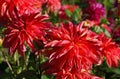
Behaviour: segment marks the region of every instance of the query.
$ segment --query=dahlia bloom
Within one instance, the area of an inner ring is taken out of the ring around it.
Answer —
[[[52,37],[50,38],[49,38],[48,42],[45,46],[45,48],[50,48],[52,49],[45,51],[48,53],[45,53],[47,57],[48,56],[49,61],[44,64],[44,68],[47,68],[46,73],[57,73],[63,69],[67,71],[72,71],[70,70],[76,69],[76,73],[78,70],[78,72],[82,70],[83,69],[87,70],[91,69],[93,64],[100,64],[101,60],[101,56],[102,56],[100,52],[99,47],[101,43],[99,40],[97,40],[98,35],[85,28],[83,28],[83,22],[78,25],[79,26],[74,26],[70,21],[69,24],[62,24],[60,28],[56,29],[55,29],[51,32],[48,33],[48,36]]]
[[[101,17],[105,17],[105,9],[101,3],[92,3],[94,4],[90,4],[88,7],[87,6],[83,12],[86,16],[86,20],[87,19],[94,21],[97,21],[99,24]]]
[[[36,14],[32,14],[30,15],[26,15],[19,17],[10,23],[7,27],[7,28],[4,33],[5,35],[5,37],[3,43],[3,47],[8,48],[9,48],[9,52],[12,56],[17,49],[18,51],[22,56],[23,54],[26,50],[25,45],[26,44],[33,50],[34,50],[33,41],[34,40],[35,40],[39,39],[44,41],[43,35],[44,36],[45,34],[44,29],[45,31],[48,25],[49,27],[49,23],[43,22],[45,20],[49,18],[46,16],[39,16]]]
[[[58,11],[61,7],[61,3],[60,0],[48,0],[46,1],[47,3],[47,7],[49,11],[54,12]]]
[[[111,38],[104,37],[106,36],[103,34],[101,34],[99,38],[103,43],[102,42],[101,49],[103,54],[106,58],[106,61],[109,67],[117,67],[118,65],[118,60],[120,60],[120,49],[118,45],[114,42],[113,43]]]
[[[38,0],[0,0],[0,22],[3,24],[10,21],[12,16],[15,16],[17,12],[18,16],[23,16],[21,15],[26,14],[37,13],[41,11],[42,2],[41,2]]]
[[[58,28],[53,29],[47,33],[48,41],[49,42],[45,45],[46,51],[45,55],[48,57],[48,61],[43,64],[43,69],[46,69],[45,73],[48,74],[52,74],[53,72],[56,76],[56,79],[67,79],[65,78],[72,79],[101,79],[101,78],[90,75],[90,72],[89,72],[92,68],[93,64],[99,65],[102,63],[104,56],[106,59],[107,63],[109,67],[114,67],[118,66],[118,60],[120,60],[120,49],[117,44],[111,41],[113,40],[108,38],[103,34],[97,34],[89,30],[87,29],[89,28],[84,28],[84,22],[82,22],[78,25],[74,25],[70,22],[67,24],[60,24],[62,25]],[[85,73],[83,72],[84,70],[85,72]],[[86,74],[88,75],[85,75]]]

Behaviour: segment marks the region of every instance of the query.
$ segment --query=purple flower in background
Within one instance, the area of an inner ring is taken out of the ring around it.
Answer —
[[[115,0],[114,3],[114,7],[118,7],[118,0]]]
[[[94,4],[90,4],[88,7],[87,6],[83,12],[86,16],[86,20],[87,19],[95,21],[100,22],[100,18],[103,17],[107,16],[105,14],[105,9],[101,3],[93,3]]]

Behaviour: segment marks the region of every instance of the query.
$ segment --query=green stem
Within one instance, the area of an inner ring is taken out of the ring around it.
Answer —
[[[23,55],[24,62],[24,66],[23,70],[27,70],[26,58],[25,52]]]
[[[38,77],[38,79],[41,79],[42,75],[43,70],[42,72],[41,68],[40,57],[34,57],[35,64],[36,66],[36,70]]]
[[[11,72],[14,76],[15,77],[16,76],[14,71],[10,63],[9,64],[8,58],[4,53],[3,51],[2,53],[3,57],[9,68]]]

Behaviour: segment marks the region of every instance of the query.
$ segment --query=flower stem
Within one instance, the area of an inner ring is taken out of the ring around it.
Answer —
[[[3,57],[9,68],[12,74],[15,76],[15,74],[13,69],[9,62],[7,57],[4,53],[3,51],[2,53]]]
[[[24,69],[27,70],[26,58],[25,52],[23,55],[24,63]]]

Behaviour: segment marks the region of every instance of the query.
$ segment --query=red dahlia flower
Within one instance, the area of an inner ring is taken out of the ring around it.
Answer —
[[[103,35],[100,35],[101,42],[102,41],[103,42],[101,48],[102,46],[101,50],[102,48],[102,52],[103,54],[106,58],[107,63],[109,67],[117,67],[118,65],[118,60],[120,60],[120,49],[116,43],[111,41],[113,40],[109,38],[108,38]],[[101,39],[101,38],[102,38],[103,39]]]
[[[15,7],[16,8],[20,16],[21,15],[25,13],[27,14],[40,12],[41,10],[42,2],[41,2],[38,0],[2,0],[2,2],[0,6],[2,6],[1,9],[4,8],[5,8],[5,10],[13,12],[11,11],[14,11]],[[5,7],[6,5],[6,9]]]
[[[92,68],[92,64],[99,64],[99,63],[101,60],[101,54],[99,50],[99,45],[100,47],[101,42],[100,42],[96,39],[98,36],[98,35],[85,28],[83,28],[83,23],[81,23],[77,26],[75,26],[71,23],[67,24],[64,24],[59,28],[56,30],[56,29],[49,33],[47,34],[49,34],[51,38],[49,38],[49,42],[44,46],[47,48],[52,48],[48,50],[47,53],[46,53],[49,59],[49,61],[45,63],[45,68],[49,68],[46,71],[46,73],[56,73],[60,71],[62,69],[67,70],[65,71],[70,71],[74,69],[74,67],[77,71],[81,71],[81,69],[83,69],[88,70]]]
[[[45,16],[39,16],[35,14],[30,14],[32,15],[25,15],[18,18],[13,21],[11,22],[13,23],[10,23],[4,33],[5,33],[5,38],[3,44],[3,45],[5,48],[9,48],[9,52],[12,56],[17,49],[18,51],[22,56],[25,51],[25,47],[24,43],[28,44],[28,46],[32,49],[34,49],[33,42],[33,40],[38,39],[38,38],[42,40],[44,40],[43,35],[44,37],[45,32],[44,31],[47,27],[49,24],[45,22],[42,21],[49,18]]]
[[[10,19],[13,15],[14,17],[16,12],[17,12],[18,16],[22,16],[24,14],[37,13],[41,11],[42,2],[41,2],[38,0],[0,0],[0,20],[1,22],[5,22],[6,24],[6,20],[8,23]]]

